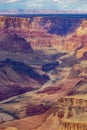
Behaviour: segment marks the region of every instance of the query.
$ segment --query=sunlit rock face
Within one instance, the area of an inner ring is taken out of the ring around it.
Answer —
[[[87,50],[85,50],[86,46],[86,40],[87,42],[86,33],[87,23],[85,19],[84,20],[80,18],[72,18],[60,17],[54,16],[50,17],[46,16],[40,17],[33,16],[28,18],[12,17],[9,17],[4,16],[0,17],[0,27],[2,31],[9,32],[10,34],[14,34],[14,33],[27,40],[31,45],[34,49],[42,48],[42,46],[45,47],[50,47],[54,46],[55,48],[59,48],[55,46],[58,45],[62,46],[63,49],[68,50],[74,51],[78,50],[76,54],[78,58],[82,57],[83,53]]]
[[[62,46],[63,49],[68,50],[74,51],[78,50],[76,54],[78,58],[81,58],[84,52],[86,52],[87,45],[86,44],[87,40],[86,35],[87,22],[86,19],[76,18],[56,17],[58,16],[47,17],[49,16],[38,17],[34,16],[27,18],[13,17],[9,17],[4,16],[0,17],[0,27],[2,31],[9,32],[10,34],[14,34],[14,33],[27,40],[31,45],[34,49],[39,49],[43,46],[44,47],[49,47],[54,46],[56,49],[56,44],[58,47],[58,45]]]
[[[16,33],[20,36],[26,39],[30,42],[33,47],[33,48],[37,48],[42,46],[43,43],[43,46],[48,47],[53,46],[53,44],[55,45],[60,43],[62,39],[60,36],[66,36],[66,35],[75,31],[81,23],[83,21],[79,18],[74,18],[76,19],[70,18],[63,18],[55,16],[51,17],[44,16],[42,17],[35,17],[35,16],[27,18],[11,17],[7,17],[3,16],[5,17],[0,17],[0,27],[2,31],[3,29],[7,32],[12,33]]]
[[[32,16],[34,17],[25,18],[15,17],[17,18],[13,17],[7,17],[3,16],[5,17],[0,17],[0,19],[1,27],[6,28],[12,29],[10,28],[18,29],[22,29],[29,30],[30,28],[30,32],[32,29],[32,31],[36,30],[37,32],[37,29],[42,28],[43,30],[44,31],[45,31],[52,34],[62,35],[66,35],[71,32],[74,32],[76,29],[80,24],[82,20],[79,18],[74,18],[76,19],[70,18],[63,18],[55,16],[50,17],[46,16],[48,17],[45,16],[41,17]]]
[[[26,18],[21,17],[17,17],[1,16],[0,19],[0,130],[30,130],[87,130],[87,120],[86,116],[87,108],[87,50],[87,20],[84,18],[77,18],[53,16],[30,16]]]

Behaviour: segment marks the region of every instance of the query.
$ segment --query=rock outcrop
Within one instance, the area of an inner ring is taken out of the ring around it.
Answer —
[[[87,98],[86,94],[85,96],[79,95],[81,96],[70,96],[72,97],[67,96],[63,98],[59,99],[57,103],[59,103],[55,107],[42,114],[30,117],[29,117],[22,119],[9,122],[2,124],[1,124],[0,128],[1,130],[5,130],[7,128],[13,127],[18,129],[21,130],[25,130],[26,127],[26,130],[30,129],[33,130],[45,130],[43,129],[50,130],[58,130],[56,129],[63,130],[86,130],[87,128],[87,115],[86,110],[81,111],[82,107],[87,109]],[[66,107],[66,111],[65,109]],[[73,112],[72,110],[73,108]],[[67,116],[64,116],[65,115]]]
[[[18,62],[8,59],[5,60],[0,62],[0,93],[1,97],[0,95],[0,100],[4,100],[5,99],[13,96],[22,94],[28,91],[29,91],[39,88],[41,85],[42,84],[48,81],[49,79],[49,77],[45,75],[41,75],[32,68],[27,65],[23,64],[25,63]]]
[[[59,130],[87,130],[87,113],[83,113],[81,114],[77,116],[76,116],[66,119],[63,120],[61,126]]]
[[[10,33],[15,33],[24,38],[28,40],[26,41],[29,41],[33,47],[34,48],[39,48],[39,47],[41,48],[43,44],[43,47],[50,47],[57,44],[57,45],[62,42],[65,41],[59,36],[66,35],[75,31],[81,23],[82,21],[82,19],[78,18],[72,19],[74,18],[63,18],[55,16],[51,17],[36,17],[32,16],[34,17],[24,18],[14,17],[10,17],[2,16],[4,17],[0,17],[0,26],[1,30],[3,30]]]
[[[7,33],[2,33],[2,36],[0,38],[0,50],[6,50],[12,52],[16,52],[14,53],[19,52],[28,53],[33,51],[30,44],[25,41],[25,39],[21,38],[17,35],[15,34],[11,35]]]
[[[24,130],[59,130],[87,130],[87,117],[86,119],[87,113],[87,76],[86,72],[87,70],[87,32],[87,20],[80,18],[72,18],[56,17],[58,16],[52,17],[45,17],[47,16],[39,17],[34,16],[26,18],[12,17],[4,16],[0,18],[0,101],[0,109],[2,124],[0,124],[0,130],[7,130],[11,129]],[[2,116],[3,112],[6,117],[8,114],[8,119]],[[81,120],[84,118],[86,120]]]
[[[68,96],[64,98],[62,98],[58,100],[58,106],[60,111],[61,109],[62,113],[63,115],[64,113],[63,117],[66,118],[73,117],[71,116],[77,115],[81,113],[86,112],[87,106],[87,99],[85,95],[83,96],[84,95],[80,96],[82,95],[78,96]]]
[[[54,16],[52,17],[45,17],[47,16],[40,17],[36,17],[34,16],[26,18],[13,17],[1,16],[0,19],[0,30],[4,31],[5,32],[9,32],[10,34],[14,34],[14,33],[27,40],[31,45],[33,49],[43,49],[41,48],[46,47],[50,48],[53,47],[56,49],[59,49],[57,48],[62,47],[62,51],[64,48],[64,50],[75,51],[76,53],[77,58],[81,58],[82,57],[84,52],[86,52],[86,50],[87,44],[86,46],[87,41],[86,34],[87,22],[85,19],[79,18],[67,18]]]
[[[47,16],[40,17],[36,17],[34,16],[26,18],[13,17],[1,16],[0,19],[0,30],[5,32],[9,32],[10,34],[14,34],[14,33],[20,36],[21,37],[25,38],[31,45],[33,49],[39,49],[45,47],[49,47],[47,48],[53,47],[56,49],[60,48],[58,46],[62,47],[62,49],[76,52],[76,54],[77,58],[81,58],[86,51],[87,45],[86,31],[87,25],[87,21],[86,19],[78,18],[67,18],[54,16],[52,17],[45,17]]]
[[[58,106],[60,106],[59,109],[63,108],[61,114],[62,114],[62,118],[60,128],[59,130],[86,130],[87,128],[87,120],[86,116],[87,118],[87,112],[86,114],[87,110],[87,95],[77,95],[75,96],[67,96],[58,100]],[[66,107],[66,111],[65,109]]]

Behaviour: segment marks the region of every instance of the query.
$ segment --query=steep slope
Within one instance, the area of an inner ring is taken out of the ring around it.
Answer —
[[[40,75],[39,73],[35,72],[36,71],[32,68],[28,66],[23,63],[10,60],[11,59],[6,59],[5,61],[1,61],[0,64],[0,93],[1,97],[0,95],[0,100],[2,100],[12,96],[18,95],[26,92],[32,90],[39,88],[41,84],[42,84],[48,81],[49,80],[48,76],[44,75]]]
[[[23,18],[19,16],[20,17],[10,17],[2,16],[4,17],[0,17],[0,26],[1,30],[3,30],[10,33],[15,33],[24,38],[28,41],[30,42],[30,43],[34,49],[42,48],[42,44],[44,48],[45,47],[50,47],[54,45],[58,45],[60,43],[64,41],[62,37],[61,37],[62,35],[65,36],[69,34],[74,32],[80,25],[82,21],[82,19],[80,18],[68,18],[56,16],[42,16],[44,17],[37,16],[39,17],[32,16],[31,18],[31,16],[27,18]]]
[[[2,130],[6,130],[11,128],[15,129],[14,128],[18,130],[25,130],[26,127],[26,130],[30,130],[28,129],[33,130],[45,130],[43,129],[50,130],[56,130],[58,126],[58,124],[55,124],[58,122],[58,118],[57,115],[53,114],[56,112],[51,113],[51,116],[49,112],[41,115],[40,115],[27,118],[23,119],[18,121],[18,120],[11,122],[11,124],[9,124],[9,122],[5,124],[0,126],[0,129]]]
[[[23,38],[20,37],[15,34],[2,33],[3,35],[0,34],[1,38],[0,36],[0,95],[1,93],[0,100],[2,100],[8,98],[12,96],[18,95],[38,88],[43,84],[49,80],[49,77],[44,74],[44,72],[40,71],[40,69],[33,67],[31,67],[31,64],[34,64],[31,61],[35,60],[36,55],[37,57],[38,58],[39,53],[40,52],[34,52],[32,49],[30,44],[26,42]],[[38,59],[37,58],[37,64],[39,63],[39,59]],[[42,54],[43,56],[43,53]]]
[[[83,130],[87,128],[87,124],[83,122],[80,118],[84,118],[87,111],[87,89],[86,91],[87,85],[87,60],[86,62],[87,56],[87,20],[79,18],[47,17],[34,17],[34,16],[27,18],[6,17],[0,17],[0,49],[0,92],[1,96],[0,109],[0,123],[1,121],[0,130],[8,130],[12,129],[19,130],[51,130],[70,130],[68,129],[75,130]],[[72,120],[76,119],[76,123]]]
[[[64,130],[62,129],[67,130],[86,130],[87,128],[87,113],[82,113],[84,114],[81,114],[77,116],[75,116],[71,118],[64,120],[60,129],[60,130]]]
[[[87,104],[87,95],[83,96],[73,96],[69,97],[67,96],[60,99],[58,101],[55,107],[54,107],[43,114],[38,115],[29,117],[22,119],[8,122],[1,124],[0,128],[1,130],[5,130],[13,128],[20,130],[25,130],[26,127],[26,130],[30,129],[33,130],[45,130],[43,129],[50,130],[64,130],[62,129],[67,130],[84,130],[84,129],[86,130],[87,126],[87,116],[86,118],[87,114],[86,112]]]
[[[49,17],[42,16],[44,17],[40,17],[32,16],[34,17],[27,18],[23,18],[7,17],[3,17],[1,18],[1,22],[5,22],[4,23],[5,28],[10,29],[8,28],[12,28],[17,29],[15,28],[23,29],[23,28],[28,30],[28,28],[29,26],[31,30],[32,29],[36,30],[37,33],[37,28],[41,28],[47,32],[53,34],[61,35],[65,35],[71,32],[74,32],[76,29],[80,24],[82,20],[80,19],[82,18],[74,18],[76,19],[70,18],[59,17],[55,16]]]
[[[11,35],[7,33],[2,33],[2,35],[0,35],[0,50],[5,50],[13,52],[19,52],[17,51],[27,53],[29,52],[32,52],[33,51],[29,43],[28,43],[22,38],[21,38],[15,34],[13,35]]]

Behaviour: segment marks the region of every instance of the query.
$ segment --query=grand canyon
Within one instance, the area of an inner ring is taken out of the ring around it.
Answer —
[[[87,16],[83,17],[70,15],[36,15],[38,16],[33,15],[25,16],[21,15],[15,16],[10,15],[6,16],[0,16],[0,130],[87,130]]]

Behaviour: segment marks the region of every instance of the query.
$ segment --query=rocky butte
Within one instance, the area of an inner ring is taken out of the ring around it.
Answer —
[[[87,130],[87,17],[78,17],[77,16],[73,17],[68,15],[62,16],[51,16],[47,15],[40,16],[30,15],[26,17],[22,16],[0,16],[0,130],[61,130]]]

